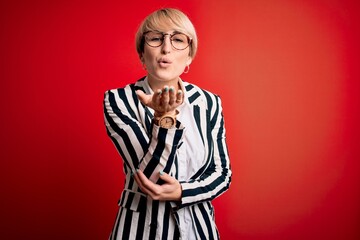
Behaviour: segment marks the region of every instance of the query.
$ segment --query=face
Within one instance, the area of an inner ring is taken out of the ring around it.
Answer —
[[[161,82],[165,84],[171,85],[172,82],[177,83],[179,77],[183,72],[186,66],[190,65],[192,58],[189,56],[190,46],[182,50],[178,50],[173,47],[170,40],[170,35],[175,33],[170,30],[165,33],[169,34],[164,36],[164,42],[158,47],[154,47],[150,46],[146,43],[144,43],[144,51],[142,55],[141,60],[145,65],[148,73],[148,80],[153,83],[155,82],[159,83]]]

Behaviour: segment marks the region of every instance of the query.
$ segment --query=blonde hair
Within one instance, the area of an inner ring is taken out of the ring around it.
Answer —
[[[140,58],[144,51],[144,43],[145,45],[144,37],[144,33],[151,31],[165,31],[169,30],[169,27],[174,28],[175,31],[178,31],[188,35],[192,40],[190,46],[189,56],[193,59],[196,55],[198,42],[196,33],[195,29],[193,25],[189,19],[184,13],[179,10],[171,8],[165,8],[156,11],[147,16],[143,21],[137,31],[136,36],[136,49]]]

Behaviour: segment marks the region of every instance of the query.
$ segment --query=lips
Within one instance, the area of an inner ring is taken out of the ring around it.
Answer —
[[[166,58],[162,58],[158,60],[158,64],[159,62],[160,66],[164,66],[164,67],[169,65],[173,63],[172,62],[170,59]]]

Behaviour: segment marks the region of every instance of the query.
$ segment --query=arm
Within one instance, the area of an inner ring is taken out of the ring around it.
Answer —
[[[145,110],[139,101],[133,87],[127,87],[123,89],[113,90],[105,92],[104,101],[104,115],[107,132],[123,159],[127,167],[133,172],[138,168],[142,170],[148,178],[155,182],[157,181],[159,171],[163,170],[170,169],[174,159],[177,143],[181,140],[183,133],[183,128],[164,129],[151,125],[149,132],[147,130],[140,119],[144,119],[144,122],[149,120],[145,114]]]
[[[220,195],[229,188],[231,180],[231,173],[229,160],[225,138],[225,130],[220,98],[216,97],[217,106],[211,122],[211,137],[213,141],[213,157],[211,163],[203,173],[198,177],[189,181],[185,181],[179,182],[174,178],[166,174],[159,174],[164,183],[160,185],[148,180],[140,170],[134,176],[141,190],[155,200],[171,201],[171,204],[174,209],[177,209],[204,201],[209,201]]]
[[[213,145],[213,156],[212,161],[206,170],[198,178],[187,181],[180,182],[182,188],[181,203],[172,203],[172,207],[180,208],[194,204],[199,202],[212,200],[220,195],[228,189],[231,181],[231,175],[232,175],[226,141],[224,121],[222,110],[221,101],[219,97],[215,97],[215,103],[216,107],[215,112],[211,120],[211,134]]]

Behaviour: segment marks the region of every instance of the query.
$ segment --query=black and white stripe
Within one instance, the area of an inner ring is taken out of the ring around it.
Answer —
[[[153,110],[141,104],[136,95],[135,90],[140,89],[145,92],[146,86],[144,78],[135,83],[128,85],[124,88],[110,90],[104,93],[104,116],[107,133],[124,161],[124,171],[126,175],[125,187],[119,201],[120,208],[115,221],[114,227],[109,239],[179,239],[182,225],[181,215],[184,208],[189,209],[196,233],[195,239],[218,239],[219,235],[214,220],[214,212],[211,200],[219,196],[228,189],[231,181],[231,173],[228,152],[225,137],[225,130],[221,102],[219,97],[194,85],[181,81],[185,91],[185,95],[188,99],[193,109],[193,115],[202,140],[206,158],[204,165],[199,168],[189,181],[180,182],[183,190],[181,202],[174,202],[154,201],[143,194],[132,177],[133,172],[140,168],[154,183],[161,183],[158,179],[159,171],[164,171],[175,177],[178,175],[176,151],[181,145],[183,140],[185,127],[178,121],[174,129],[164,129],[152,124]]]

